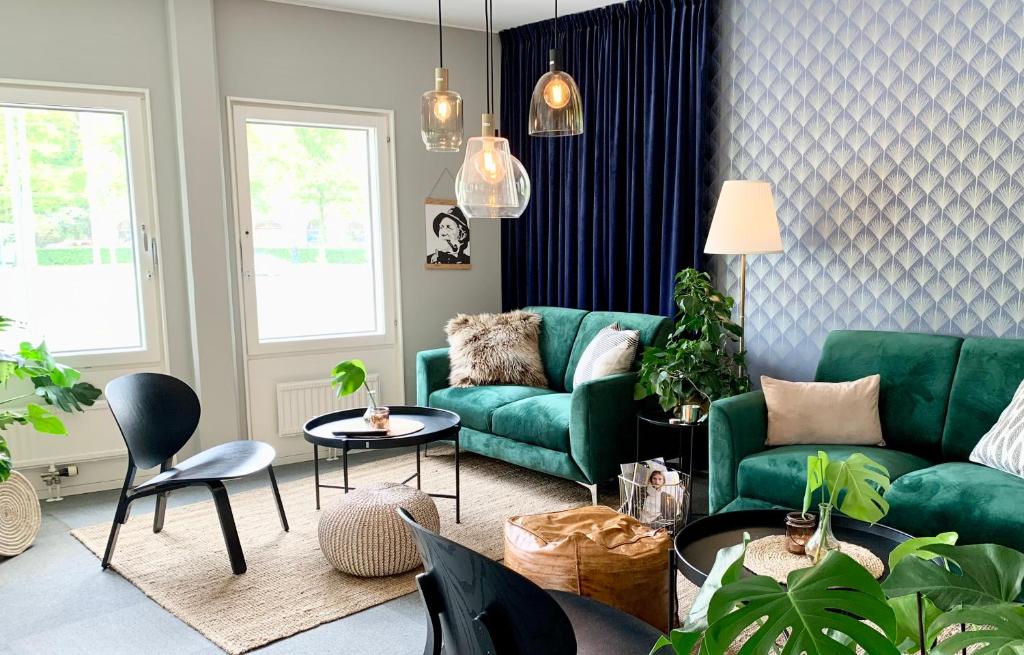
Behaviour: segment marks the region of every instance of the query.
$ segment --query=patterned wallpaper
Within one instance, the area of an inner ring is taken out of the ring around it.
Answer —
[[[747,326],[751,373],[810,380],[826,333],[837,328],[877,329],[1024,338],[1024,2],[1020,0],[725,0],[714,20],[718,46],[712,52],[712,149],[709,217],[723,179],[765,179],[772,182],[786,253],[748,257]],[[737,296],[739,257],[715,258],[711,268]]]

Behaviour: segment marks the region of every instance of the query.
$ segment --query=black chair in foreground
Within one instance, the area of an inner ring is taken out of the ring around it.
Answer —
[[[137,373],[116,378],[106,386],[104,393],[128,449],[129,464],[102,563],[104,569],[109,567],[121,525],[127,521],[130,504],[143,497],[156,496],[153,530],[157,534],[163,527],[168,492],[189,486],[204,485],[211,491],[225,541],[233,572],[240,575],[247,570],[224,482],[267,470],[283,529],[288,532],[288,524],[272,465],[276,453],[270,445],[261,442],[242,440],[216,445],[172,467],[173,458],[192,436],[199,422],[200,404],[197,395],[187,384],[171,376],[153,373]],[[162,468],[160,473],[138,486],[133,486],[137,470],[152,468],[158,465]]]
[[[417,575],[417,584],[428,615],[428,632],[424,655],[441,655],[443,640],[445,652],[455,655],[619,655],[649,653],[661,634],[656,629],[641,620],[597,601],[566,592],[542,589],[531,581],[500,564],[459,544],[444,538],[420,526],[406,509],[398,509],[415,539],[427,572]]]

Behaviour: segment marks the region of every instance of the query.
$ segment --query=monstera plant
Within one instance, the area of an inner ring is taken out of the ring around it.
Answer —
[[[685,268],[676,275],[674,298],[679,311],[674,329],[664,347],[648,347],[643,354],[635,392],[636,400],[655,394],[662,409],[677,416],[681,406],[689,404],[701,405],[705,412],[713,400],[749,391],[749,379],[743,372],[745,353],[734,348],[742,335],[742,327],[732,321],[731,316],[734,300],[715,289],[708,273]]]
[[[6,390],[12,380],[21,380],[24,391],[0,400],[0,482],[6,481],[10,474],[11,466],[11,453],[3,432],[16,425],[28,425],[41,434],[66,435],[67,430],[61,419],[49,409],[55,407],[66,412],[83,411],[84,407],[91,406],[100,395],[100,390],[88,383],[80,380],[80,374],[77,370],[59,363],[50,355],[44,342],[34,346],[27,342],[21,342],[17,352],[7,352],[0,350],[0,387]],[[12,319],[0,315],[0,332],[9,329],[14,323]]]
[[[839,551],[831,551],[819,564],[790,573],[785,587],[766,576],[743,576],[745,543],[722,549],[682,628],[658,639],[650,654],[719,655],[731,653],[831,655],[835,653],[864,652],[873,655],[908,655],[912,654],[953,655],[966,649],[978,655],[1018,655],[1024,652],[1024,606],[1019,601],[1024,581],[1024,553],[995,544],[956,546],[955,532],[936,536],[910,540],[891,553],[889,577],[879,584],[864,567]]]
[[[1024,554],[1004,546],[992,544],[957,546],[958,534],[949,532],[935,536],[910,539],[894,548],[888,558],[889,575],[881,584],[861,565],[838,550],[828,549],[816,564],[808,541],[808,567],[790,572],[784,586],[767,576],[746,576],[744,562],[749,535],[744,535],[744,543],[721,549],[707,579],[696,597],[682,627],[659,639],[650,654],[721,655],[728,653],[779,655],[831,655],[848,652],[863,652],[873,655],[953,655],[966,649],[979,655],[1024,655],[1024,606],[1019,602],[1024,584]],[[844,460],[830,460],[824,452],[809,457],[804,513],[819,490],[823,503],[861,521],[876,522],[885,517],[889,507],[883,496],[889,485],[887,469],[859,452]]]
[[[816,564],[830,551],[837,549],[838,543],[832,535],[831,516],[834,508],[852,518],[870,523],[878,522],[888,513],[889,505],[882,495],[891,487],[888,469],[861,453],[854,453],[848,459],[831,461],[823,450],[808,457],[806,486],[802,512],[806,514],[811,505],[816,491],[821,491],[817,529],[806,544],[807,552]]]

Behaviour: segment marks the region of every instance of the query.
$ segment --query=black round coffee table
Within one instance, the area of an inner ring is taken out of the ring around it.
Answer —
[[[676,570],[680,571],[691,582],[698,586],[703,585],[720,549],[742,543],[744,532],[749,533],[752,541],[769,535],[785,535],[785,515],[792,510],[780,509],[757,509],[718,513],[693,522],[679,530],[674,539],[674,548],[670,557],[670,606],[674,606]],[[868,549],[882,561],[884,568],[883,579],[888,573],[888,556],[897,545],[910,539],[911,535],[880,524],[870,524],[848,518],[836,512],[832,519],[833,533],[838,540],[855,544]],[[670,608],[670,616],[674,616],[674,609]]]
[[[423,445],[438,441],[453,441],[455,445],[455,494],[429,493],[434,497],[455,499],[456,524],[460,522],[460,458],[459,435],[462,419],[456,414],[446,410],[415,406],[389,406],[392,417],[402,417],[423,423],[423,428],[411,434],[389,437],[348,436],[336,433],[339,422],[363,416],[365,408],[336,411],[313,418],[304,425],[304,439],[314,445],[314,470],[316,497],[316,508],[320,510],[320,488],[344,489],[345,493],[355,488],[348,485],[348,454],[351,449],[384,449],[410,447],[416,447],[416,473],[404,480],[402,485],[416,478],[417,489],[421,489],[421,477],[420,450]],[[343,486],[320,483],[318,450],[320,446],[339,449],[342,453]]]

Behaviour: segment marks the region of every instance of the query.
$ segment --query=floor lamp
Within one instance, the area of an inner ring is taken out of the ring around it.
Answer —
[[[740,291],[740,326],[745,328],[746,256],[752,254],[783,253],[783,247],[770,183],[762,181],[730,180],[724,182],[715,211],[704,250],[705,254],[741,255]],[[741,335],[739,347],[742,353],[745,338]]]

